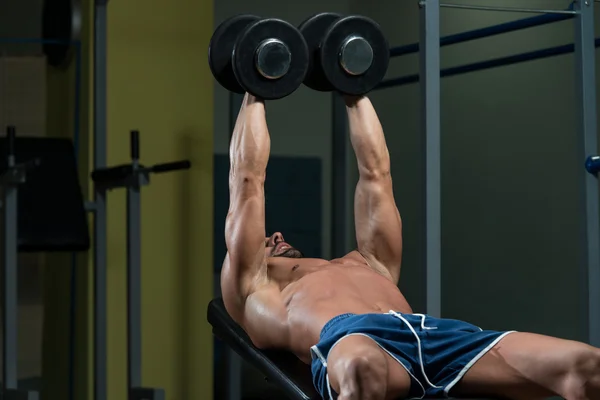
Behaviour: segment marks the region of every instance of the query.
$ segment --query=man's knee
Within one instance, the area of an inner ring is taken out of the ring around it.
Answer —
[[[355,399],[383,400],[386,394],[387,380],[387,363],[385,357],[379,352],[371,351],[364,354],[355,355],[345,361],[345,370],[341,379],[340,386],[340,400]]]
[[[365,346],[355,347],[351,349],[344,349],[340,346],[335,348],[335,353],[330,355],[328,369],[330,374],[331,384],[334,389],[339,395],[339,400],[352,400],[356,399],[365,400],[382,400],[386,397],[388,373],[387,359],[380,349],[375,346]]]
[[[600,394],[600,349],[585,346],[586,348],[574,352],[567,362],[567,369],[562,384],[564,388],[565,397],[569,400],[586,400],[599,398]]]

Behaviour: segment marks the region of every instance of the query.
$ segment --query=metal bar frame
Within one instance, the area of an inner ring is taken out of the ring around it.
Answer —
[[[541,9],[524,8],[514,7],[506,7],[486,6],[472,5],[460,4],[444,3],[440,3],[440,7],[470,10],[489,11],[512,12],[530,13],[545,14],[576,14],[578,11],[563,10]]]
[[[0,176],[2,219],[0,226],[0,232],[3,236],[0,244],[1,258],[1,278],[3,291],[1,301],[3,310],[2,323],[3,332],[2,345],[3,354],[2,359],[2,388],[0,397],[7,400],[14,399],[39,400],[39,392],[24,390],[19,390],[18,371],[18,255],[19,248],[18,237],[18,195],[19,185],[26,182],[27,162],[18,166],[14,150],[15,142],[14,127],[8,127],[7,132],[8,152],[6,162],[7,170]]]
[[[575,52],[575,44],[568,44],[555,47],[537,50],[525,53],[518,54],[464,65],[442,69],[440,73],[440,77],[448,77],[510,65],[562,55]],[[390,79],[381,82],[376,89],[383,89],[393,87],[401,86],[414,83],[419,82],[420,78],[419,73]],[[594,47],[600,47],[600,38],[594,39]]]
[[[76,314],[77,292],[77,275],[78,271],[77,260],[77,253],[73,252],[71,256],[70,297],[69,306],[69,342],[68,381],[68,400],[74,400],[75,395],[76,333]],[[75,51],[75,74],[74,97],[73,134],[73,144],[77,168],[79,168],[80,132],[81,84],[82,66],[81,53],[81,40],[73,44]]]
[[[107,223],[106,190],[102,185],[94,184],[94,237],[93,241],[94,257],[94,299],[93,303],[94,313],[94,362],[93,395],[94,400],[107,400]],[[93,136],[94,152],[94,169],[106,168],[107,159],[107,6],[108,0],[96,0],[94,18],[94,52],[93,56],[94,124]]]
[[[347,236],[349,231],[348,216],[348,206],[346,200],[348,194],[347,175],[348,166],[347,159],[347,126],[346,108],[343,98],[337,93],[333,91],[331,100],[332,114],[331,161],[331,227],[331,251],[330,258],[342,257],[348,250]]]
[[[440,147],[441,125],[440,120],[441,106],[440,93],[441,89],[440,66],[440,13],[439,0],[420,1],[420,56],[421,96],[421,124],[424,152],[424,188],[425,208],[424,212],[425,240],[424,252],[426,284],[426,310],[429,315],[441,317],[441,182]]]
[[[142,300],[141,285],[141,198],[139,181],[133,186],[127,187],[126,203],[127,213],[127,307],[128,381],[128,386],[129,390],[142,387],[142,371],[141,320],[141,304]],[[136,159],[133,163],[137,163]]]
[[[596,69],[594,32],[594,1],[586,0],[580,0],[575,4],[579,14],[575,20],[575,65],[576,77],[575,82],[578,95],[577,103],[579,132],[579,157],[582,161],[581,176],[581,184],[583,191],[581,198],[583,215],[581,238],[582,252],[585,256],[580,264],[581,284],[583,288],[582,293],[585,297],[584,301],[586,314],[583,320],[587,322],[585,327],[587,338],[590,344],[596,347],[600,346],[600,223],[598,183],[597,177],[587,173],[583,167],[586,156],[598,154],[596,98]]]
[[[440,46],[447,46],[502,34],[563,21],[571,19],[576,16],[572,14],[546,14],[517,20],[497,25],[486,27],[442,37],[440,40]],[[419,52],[419,43],[407,44],[409,45],[398,46],[390,49],[390,57],[396,57]]]
[[[3,234],[3,272],[2,276],[3,286],[3,372],[3,392],[14,390],[18,389],[18,277],[18,230],[17,225],[18,201],[18,190],[17,185],[9,182],[3,189],[3,222],[2,226]],[[9,168],[15,164],[9,160]]]
[[[102,179],[100,175],[92,176],[94,182],[105,191],[120,188],[126,188],[126,196],[127,262],[127,348],[127,378],[128,392],[127,399],[132,400],[165,400],[165,389],[148,388],[142,387],[142,306],[141,263],[141,187],[148,185],[150,181],[149,174],[157,165],[150,168],[143,167],[139,164],[138,155],[139,147],[136,130],[132,132],[131,146],[132,160],[131,169],[125,177],[117,177]],[[157,166],[172,165],[176,163],[160,164]],[[104,172],[115,170],[112,168],[106,168]],[[153,172],[167,172],[167,170]],[[99,172],[103,170],[95,170]]]

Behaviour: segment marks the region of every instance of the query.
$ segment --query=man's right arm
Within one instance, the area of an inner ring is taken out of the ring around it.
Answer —
[[[234,320],[244,328],[255,344],[260,347],[283,346],[281,342],[286,332],[286,311],[282,301],[279,288],[268,280],[265,250],[265,212],[264,185],[270,149],[270,139],[266,123],[265,103],[246,94],[236,122],[230,145],[230,172],[229,177],[230,205],[226,221],[225,236],[228,253],[226,257],[221,275],[221,286],[223,299],[228,312]]]
[[[265,246],[265,216],[264,185],[270,148],[270,139],[266,125],[264,103],[246,94],[240,110],[233,133],[230,146],[230,168],[229,179],[230,203],[225,226],[225,236],[228,253],[222,271],[221,283],[225,305],[234,319],[239,319],[244,308],[245,301],[266,271]]]

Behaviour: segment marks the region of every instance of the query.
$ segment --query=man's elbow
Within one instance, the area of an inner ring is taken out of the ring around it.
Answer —
[[[369,182],[386,182],[391,180],[391,173],[389,165],[370,165],[359,168],[359,175],[361,180]]]
[[[359,174],[361,178],[372,180],[388,180],[391,176],[391,165],[389,155],[386,151],[383,155],[379,152],[373,152],[367,157],[358,160]]]

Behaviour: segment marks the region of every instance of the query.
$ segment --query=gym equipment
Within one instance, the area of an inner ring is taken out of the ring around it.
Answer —
[[[525,53],[488,60],[465,65],[447,68],[440,70],[440,78],[449,77],[505,66],[512,65],[525,62],[553,57],[560,55],[569,54],[575,52],[575,47],[572,43],[559,46],[537,50]],[[390,87],[395,87],[418,82],[420,78],[419,74],[411,75],[385,80],[378,85],[376,89],[382,89]],[[600,47],[600,38],[595,40],[595,48]]]
[[[5,384],[2,398],[34,400],[38,398],[38,393],[30,391],[18,390],[17,382],[18,338],[17,326],[18,272],[18,261],[17,256],[19,252],[87,251],[90,246],[88,229],[81,188],[79,185],[73,145],[70,140],[60,138],[16,137],[16,127],[8,126],[6,138],[0,139],[0,152],[4,161],[0,169],[0,185],[3,189],[1,202],[3,214],[2,237],[3,308],[4,344],[3,366],[4,371],[3,380]]]
[[[185,160],[155,165],[150,167],[145,167],[139,163],[140,150],[139,141],[139,131],[130,131],[130,145],[131,163],[107,168],[102,168],[94,170],[91,175],[92,179],[104,193],[108,190],[124,187],[127,191],[127,209],[126,213],[127,227],[127,290],[128,378],[128,400],[165,400],[165,394],[164,389],[148,388],[142,387],[141,312],[141,203],[140,188],[150,183],[150,174],[189,169],[191,165],[191,161]]]
[[[219,84],[229,91],[236,93],[243,94],[245,91],[238,82],[234,72],[233,73],[232,56],[236,41],[242,31],[251,23],[261,19],[257,16],[251,15],[239,15],[230,18],[222,22],[213,33],[209,46],[209,66],[213,75]]]
[[[341,14],[328,12],[324,12],[311,16],[300,24],[298,28],[303,35],[307,44],[309,52],[309,62],[307,75],[304,80],[304,84],[308,87],[314,90],[326,92],[336,90],[327,79],[320,64],[321,63],[320,50],[322,40],[328,28],[337,20],[343,16]]]
[[[458,4],[448,3],[440,3],[439,5],[440,7],[461,9],[473,10],[488,11],[513,12],[531,13],[546,14],[574,14],[577,12],[571,11],[561,10],[539,9],[512,7],[483,6],[479,5]]]
[[[18,390],[18,324],[17,320],[18,286],[18,228],[17,223],[18,201],[18,188],[27,181],[27,171],[33,166],[31,163],[17,164],[15,154],[15,147],[16,131],[15,127],[8,126],[7,133],[6,163],[0,177],[0,184],[3,190],[2,202],[3,212],[3,222],[2,226],[3,244],[2,270],[3,292],[2,302],[3,314],[3,380],[2,399],[19,399],[36,400],[40,397],[37,392]]]
[[[262,19],[253,15],[239,15],[228,19],[219,25],[213,34],[209,46],[209,66],[216,80],[227,90],[237,93],[247,92],[266,100],[270,100],[282,98],[292,93],[302,84],[308,67],[308,50],[305,40],[298,30],[288,22],[274,18]]]
[[[18,324],[17,320],[18,284],[17,272],[18,264],[18,229],[17,225],[18,199],[18,187],[27,181],[27,172],[31,167],[31,163],[17,164],[15,154],[15,143],[16,129],[10,125],[7,129],[7,140],[6,163],[0,177],[0,184],[3,190],[2,202],[3,212],[3,222],[2,226],[3,244],[2,270],[3,292],[2,302],[3,314],[3,380],[2,399],[17,399],[38,400],[38,392],[22,391],[18,390],[18,371],[17,367],[18,355]]]
[[[282,98],[294,92],[302,83],[306,74],[308,62],[308,50],[303,37],[294,26],[287,22],[276,19],[264,19],[249,25],[239,38],[234,48],[232,60],[234,73],[239,83],[246,91],[264,99],[277,99]]]
[[[442,47],[497,35],[549,24],[568,20],[573,18],[574,14],[544,14],[537,16],[516,20],[501,24],[472,30],[446,36],[440,38],[440,46]],[[419,43],[414,43],[391,48],[390,50],[390,57],[396,57],[404,55],[418,53],[420,48]]]
[[[82,17],[81,0],[45,0],[43,5],[42,22],[43,51],[46,56],[48,64],[55,67],[66,67],[71,61],[73,54],[73,48],[72,43],[80,40],[82,25]]]
[[[90,239],[86,213],[76,165],[75,152],[72,141],[67,138],[27,137],[15,137],[14,144],[16,151],[16,163],[26,170],[26,182],[18,186],[18,213],[16,214],[18,231],[18,252],[82,252],[90,249]],[[6,154],[11,144],[9,138],[2,138],[0,142],[0,154]]]
[[[321,63],[324,74],[335,89],[342,93],[352,95],[359,95],[367,93],[377,86],[385,76],[389,62],[389,48],[388,43],[379,26],[369,18],[361,16],[347,16],[338,20],[331,25],[323,38],[320,51]]]
[[[593,175],[597,175],[600,170],[600,156],[590,156],[586,159],[585,166],[587,172]]]
[[[94,240],[93,251],[93,330],[93,400],[108,400],[107,335],[108,328],[107,297],[108,264],[107,259],[108,237],[108,222],[106,192],[102,185],[94,184],[92,209],[93,215],[93,236]],[[108,0],[96,0],[94,4],[93,39],[93,78],[94,96],[93,100],[94,126],[92,130],[93,138],[93,164],[95,170],[106,168],[107,164],[107,94],[108,80],[107,61],[108,53],[107,38]],[[71,386],[72,392],[75,387]]]
[[[578,13],[573,10],[573,4],[567,10],[535,10],[541,12],[548,12],[541,15],[509,22],[497,25],[460,33],[440,38],[440,47],[452,45],[511,32],[568,20],[575,18]],[[568,44],[559,46],[478,62],[444,69],[440,71],[441,77],[447,77],[525,62],[547,58],[575,52],[575,45]],[[383,81],[378,85],[377,89],[393,87],[419,82],[419,74],[413,74]],[[416,53],[421,49],[419,43],[412,44],[395,47],[390,50],[391,57],[396,57]],[[600,39],[595,39],[595,47],[600,47]],[[495,7],[486,7],[492,11],[497,11]]]
[[[366,94],[377,86],[385,76],[389,63],[389,48],[388,43],[379,26],[372,20],[363,16],[351,16],[341,17],[334,13],[320,13],[308,18],[298,27],[304,36],[313,57],[304,83],[315,90],[326,91],[334,90],[349,95],[357,95]]]
[[[226,310],[222,298],[217,298],[208,303],[207,318],[213,329],[213,334],[229,346],[246,361],[255,367],[270,381],[282,388],[288,397],[293,400],[322,400],[320,396],[313,386],[310,368],[291,353],[279,351],[263,351],[256,348],[241,327],[231,319]]]

